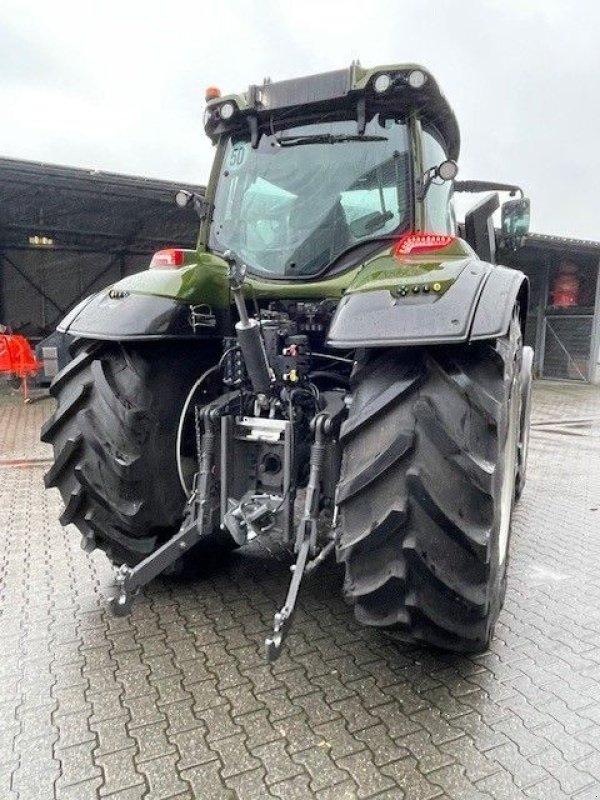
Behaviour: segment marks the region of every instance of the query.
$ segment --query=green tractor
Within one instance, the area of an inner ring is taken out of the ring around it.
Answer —
[[[41,435],[55,447],[45,485],[59,488],[66,507],[59,521],[78,527],[86,550],[101,548],[117,567],[114,612],[126,614],[139,587],[176,565],[195,545],[231,550],[264,536],[284,542],[296,558],[288,594],[266,642],[268,659],[277,658],[290,625],[302,577],[332,553],[345,567],[344,593],[359,621],[400,639],[461,652],[480,652],[488,646],[504,597],[513,507],[525,481],[532,354],[523,341],[529,286],[523,273],[494,264],[497,243],[514,248],[529,226],[529,202],[515,185],[456,180],[460,136],[455,116],[432,75],[418,65],[388,65],[366,70],[355,62],[349,69],[250,87],[245,94],[223,96],[211,89],[204,117],[205,131],[215,146],[214,166],[204,195],[179,191],[177,204],[194,206],[201,220],[197,249],[159,251],[146,272],[132,275],[85,300],[64,319],[59,329],[74,338],[71,360],[52,383],[57,408]],[[452,200],[456,191],[493,191],[474,207],[458,232]],[[498,189],[515,197],[502,205],[502,229],[496,234],[491,217],[499,206]]]

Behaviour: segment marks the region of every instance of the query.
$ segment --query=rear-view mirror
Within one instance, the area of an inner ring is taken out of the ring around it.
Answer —
[[[501,212],[501,224],[502,236],[504,240],[515,241],[527,235],[529,231],[530,219],[530,200],[527,198],[520,198],[507,201],[502,205]]]

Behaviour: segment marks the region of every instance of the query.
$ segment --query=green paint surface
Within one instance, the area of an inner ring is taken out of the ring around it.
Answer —
[[[439,294],[443,293],[458,277],[468,262],[474,257],[467,245],[459,240],[443,251],[422,256],[396,257],[393,247],[386,245],[384,249],[357,266],[336,275],[306,282],[270,280],[248,275],[245,283],[247,295],[260,299],[317,300],[327,298],[338,299],[347,294],[386,289],[393,292],[403,286],[407,287],[440,284]],[[169,297],[190,304],[206,303],[217,308],[227,307],[231,302],[228,281],[228,265],[220,256],[204,251],[186,251],[185,266],[177,269],[152,269],[129,276],[118,282],[114,288],[132,293]]]

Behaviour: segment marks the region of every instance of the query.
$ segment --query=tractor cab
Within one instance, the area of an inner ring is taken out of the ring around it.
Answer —
[[[206,220],[200,235],[200,246],[218,254],[233,250],[247,266],[250,273],[265,278],[290,281],[312,279],[345,270],[408,232],[423,232],[455,236],[457,229],[452,193],[463,190],[455,179],[461,138],[455,116],[432,75],[418,65],[385,66],[367,70],[355,63],[348,69],[292,80],[249,87],[246,93],[223,96],[211,86],[204,117],[205,132],[218,147],[202,213]],[[489,237],[493,200],[475,213],[475,223],[468,226],[466,238],[480,256],[493,260],[494,247],[482,240],[482,229]]]

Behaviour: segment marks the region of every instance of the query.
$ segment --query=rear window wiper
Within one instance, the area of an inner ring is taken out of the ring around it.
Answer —
[[[345,134],[336,134],[327,133],[323,134],[318,134],[299,136],[282,136],[276,139],[278,145],[284,147],[288,147],[300,145],[319,144],[332,144],[355,141],[359,142],[388,141],[388,137],[373,135]]]

